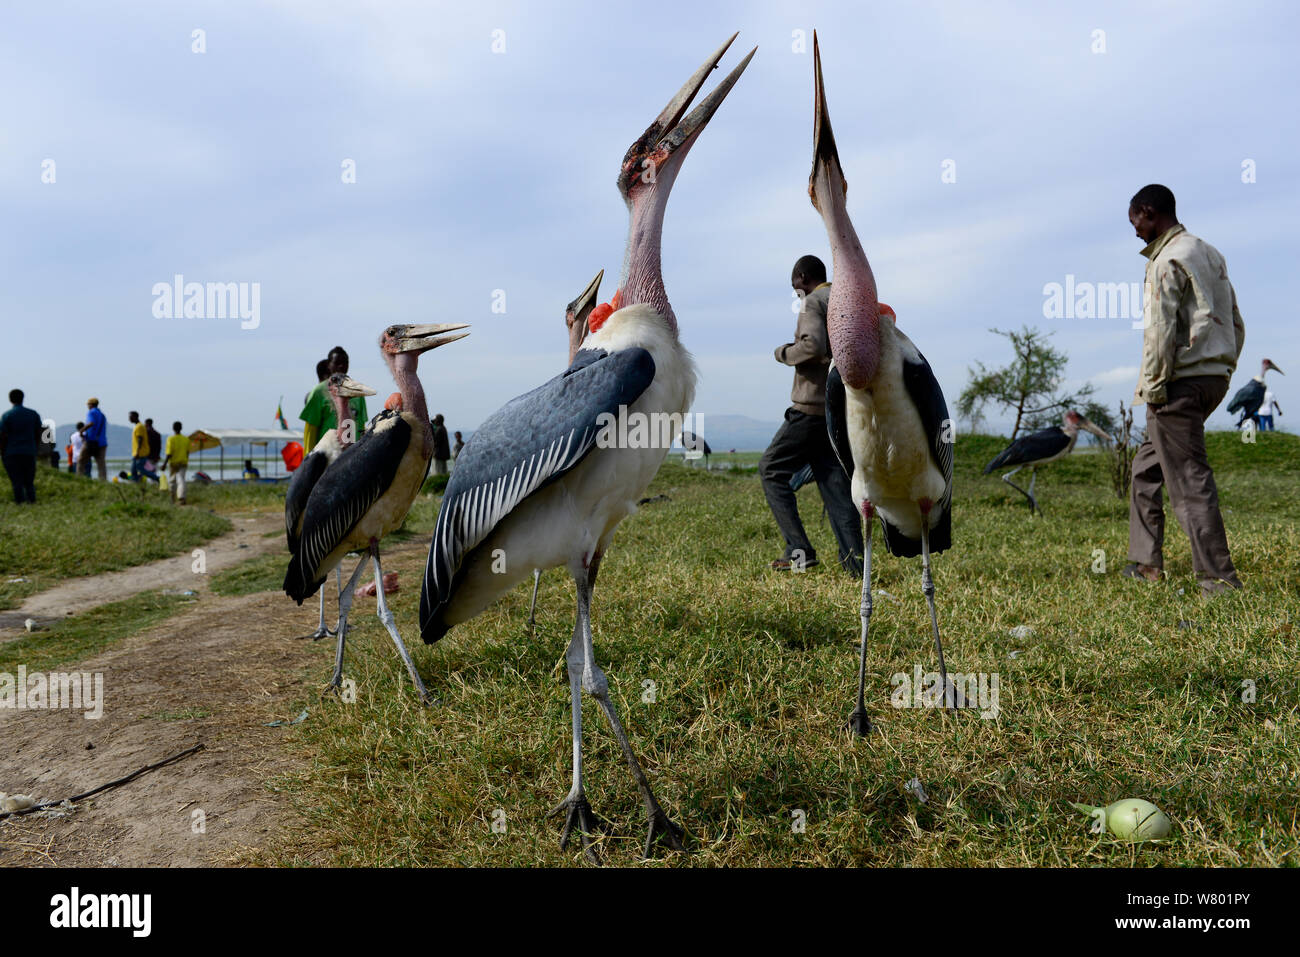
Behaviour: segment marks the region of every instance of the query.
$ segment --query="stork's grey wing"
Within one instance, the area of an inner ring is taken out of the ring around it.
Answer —
[[[1263,401],[1264,391],[1264,386],[1253,379],[1236,392],[1227,409],[1230,414],[1242,410],[1248,415],[1252,415],[1257,412]]]
[[[1006,466],[1014,466],[1040,461],[1060,453],[1070,442],[1068,435],[1059,427],[1050,427],[1018,438],[1005,449],[983,469],[984,474],[988,474],[996,469]]]
[[[458,572],[469,553],[486,540],[505,517],[528,497],[574,468],[595,447],[601,415],[617,415],[621,407],[630,406],[654,380],[655,361],[645,349],[631,348],[610,353],[599,349],[580,349],[568,370],[540,387],[514,399],[488,418],[462,449],[442,500],[427,560],[420,605],[421,634],[427,644],[438,640],[449,629],[442,616],[459,583]]]
[[[328,458],[323,454],[316,451],[307,456],[293,474],[286,491],[285,508],[285,525],[287,545],[290,553],[294,553],[298,550],[301,523],[312,490],[328,465]]]
[[[298,547],[291,560],[284,582],[284,591],[300,603],[314,593],[324,578],[319,566],[345,539],[365,514],[392,484],[412,440],[412,428],[400,415],[390,428],[365,431],[354,444],[343,450],[315,483],[305,507]]]

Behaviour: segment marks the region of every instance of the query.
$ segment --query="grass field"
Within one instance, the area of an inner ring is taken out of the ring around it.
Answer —
[[[1111,491],[1102,455],[1078,454],[1043,471],[1037,490],[1046,515],[1031,519],[1020,496],[978,470],[1004,443],[992,437],[961,437],[956,452],[954,548],[934,559],[938,604],[949,670],[999,677],[998,717],[891,706],[892,676],[936,667],[918,564],[875,551],[876,609],[869,646],[868,706],[877,729],[863,742],[842,731],[855,687],[859,584],[828,564],[801,574],[773,574],[765,565],[781,548],[755,477],[666,465],[648,495],[667,495],[625,522],[603,566],[594,604],[595,648],[629,733],[664,806],[690,834],[691,855],[658,854],[655,865],[1299,865],[1296,634],[1300,572],[1300,440],[1274,432],[1247,446],[1231,433],[1209,436],[1234,557],[1248,590],[1203,601],[1191,574],[1187,542],[1170,516],[1166,582],[1151,587],[1124,578],[1127,508]],[[438,707],[422,711],[374,613],[356,614],[345,675],[358,681],[357,703],[307,701],[312,718],[287,734],[311,770],[273,785],[292,792],[299,820],[264,862],[328,861],[342,865],[556,865],[581,860],[580,849],[558,850],[559,821],[545,817],[570,783],[569,712],[563,653],[573,625],[573,585],[553,570],[543,580],[536,639],[526,634],[527,586],[431,648],[417,639],[418,585],[393,596],[394,610]],[[587,789],[592,805],[614,828],[600,843],[607,864],[636,863],[645,826],[637,793],[601,713],[588,698],[585,707]],[[1088,832],[1088,820],[1066,802],[1103,803],[1138,796],[1158,803],[1175,822],[1170,841],[1137,846]],[[799,496],[814,544],[828,556],[834,546],[813,487]],[[438,501],[422,496],[408,521],[408,535],[428,536]],[[406,583],[417,581],[424,555],[411,553],[399,567]],[[323,685],[333,653],[322,642],[317,673]]]

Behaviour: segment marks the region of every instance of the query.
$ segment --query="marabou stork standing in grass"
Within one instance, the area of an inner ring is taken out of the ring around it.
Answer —
[[[1269,358],[1262,359],[1260,374],[1255,376],[1244,386],[1236,392],[1226,409],[1230,413],[1242,412],[1235,426],[1239,429],[1247,419],[1254,417],[1262,406],[1265,394],[1265,373],[1270,370],[1285,375]]]
[[[424,704],[431,702],[398,631],[385,597],[379,550],[379,541],[402,524],[425,478],[433,451],[433,431],[417,369],[420,354],[465,337],[466,323],[392,325],[380,336],[379,347],[399,389],[401,409],[388,408],[374,417],[368,427],[317,479],[303,510],[299,540],[285,576],[284,590],[300,604],[314,593],[349,551],[364,552],[341,596],[336,663],[329,689],[337,690],[341,685],[348,615],[357,583],[368,559],[374,564],[378,615],[391,636]]]
[[[619,523],[632,512],[667,454],[671,439],[619,446],[605,430],[612,415],[633,423],[684,415],[692,402],[696,378],[694,363],[682,345],[661,273],[661,235],[666,203],[685,156],[749,62],[752,52],[688,115],[689,105],[734,39],[734,35],[697,70],[625,156],[617,182],[630,213],[629,236],[618,289],[611,302],[595,308],[588,320],[591,333],[564,374],[508,403],[488,419],[464,447],[443,499],[429,553],[421,599],[421,629],[425,642],[436,642],[453,626],[473,618],[537,568],[566,567],[576,582],[577,619],[566,657],[572,704],[573,780],[569,794],[551,813],[567,813],[560,844],[564,848],[576,827],[589,860],[599,861],[591,840],[596,823],[583,786],[581,697],[583,690],[595,697],[623,751],[648,813],[645,855],[658,837],[680,850],[684,832],[664,813],[636,757],[610,697],[607,680],[595,661],[590,616],[591,596],[599,565]]]
[[[1110,437],[1105,431],[1077,412],[1071,410],[1064,413],[1062,427],[1053,426],[1021,436],[984,467],[983,473],[987,474],[1006,466],[1016,466],[1002,476],[1001,480],[1027,497],[1032,514],[1039,508],[1033,494],[1037,467],[1065,457],[1071,453],[1077,441],[1080,427],[1108,442]],[[1031,468],[1031,480],[1027,491],[1011,481],[1011,477],[1025,467]]]
[[[375,391],[342,373],[329,375],[327,389],[335,408],[337,426],[325,432],[292,476],[286,492],[285,509],[285,526],[288,549],[291,555],[296,554],[300,540],[304,514],[311,491],[329,466],[337,459],[342,450],[355,442],[357,425],[350,401],[352,397],[375,395]],[[308,637],[314,640],[334,635],[336,631],[326,628],[324,616],[324,587],[319,592],[319,621],[317,631]],[[339,596],[341,599],[341,573],[337,569]]]
[[[565,321],[568,340],[568,365],[572,364],[583,342],[590,332],[588,322],[590,314],[598,303],[599,289],[604,273],[602,268],[580,295],[566,306]],[[535,633],[535,610],[542,570],[536,567],[533,572],[534,578],[528,623],[531,638]]]
[[[860,610],[861,628],[858,700],[848,725],[861,736],[870,729],[864,698],[867,639],[872,608],[870,581],[873,517],[879,515],[888,551],[895,556],[922,556],[922,587],[927,600],[946,702],[951,702],[934,599],[929,553],[946,550],[951,544],[952,427],[943,394],[927,361],[896,325],[894,310],[879,301],[872,269],[847,212],[845,180],[828,117],[818,42],[814,33],[815,89],[814,163],[809,183],[810,198],[825,222],[833,256],[834,280],[828,304],[828,334],[834,359],[827,378],[827,427],[838,458],[852,479],[852,493],[866,520],[863,584]]]

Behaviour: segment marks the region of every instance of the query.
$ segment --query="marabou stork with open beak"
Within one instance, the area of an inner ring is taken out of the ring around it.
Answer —
[[[326,577],[350,551],[365,551],[341,596],[335,669],[327,691],[341,687],[347,620],[357,582],[369,558],[374,564],[378,615],[390,634],[424,704],[431,702],[399,633],[385,597],[379,549],[381,539],[401,525],[426,476],[433,450],[433,431],[417,369],[419,355],[467,336],[467,323],[391,325],[379,339],[380,349],[401,395],[401,409],[387,409],[374,417],[355,443],[343,450],[312,488],[303,512],[299,540],[284,579],[284,591],[300,604],[320,587]]]
[[[1262,406],[1265,394],[1265,373],[1270,370],[1285,375],[1269,358],[1262,359],[1260,374],[1255,376],[1235,394],[1227,409],[1229,413],[1242,412],[1235,427],[1240,428],[1247,419],[1254,417]]]
[[[984,475],[1004,466],[1016,466],[1002,476],[1002,481],[1023,494],[1027,498],[1032,514],[1039,508],[1033,494],[1037,467],[1065,457],[1071,453],[1077,441],[1080,428],[1087,430],[1107,443],[1111,441],[1110,437],[1105,431],[1077,412],[1071,410],[1064,413],[1062,427],[1052,426],[1020,437],[993,459],[983,470]],[[1027,491],[1011,481],[1011,477],[1025,467],[1031,468],[1031,480]]]
[[[571,366],[590,330],[588,322],[591,313],[598,303],[599,289],[604,273],[602,268],[580,295],[566,306],[565,319],[569,347],[568,362]],[[535,633],[535,610],[541,575],[541,568],[534,568],[534,578],[528,623],[531,638]]]
[[[560,846],[564,848],[576,826],[588,860],[599,861],[591,840],[596,823],[583,787],[581,693],[596,697],[624,753],[648,813],[645,855],[658,837],[680,850],[684,831],[663,812],[634,753],[610,697],[607,680],[595,661],[590,616],[591,596],[599,565],[619,523],[633,511],[667,455],[672,435],[636,448],[609,441],[608,417],[626,417],[627,421],[662,421],[668,415],[683,416],[692,403],[696,379],[694,362],[682,346],[661,273],[661,233],[668,195],[687,153],[749,62],[752,52],[688,115],[687,108],[732,42],[734,35],[697,70],[624,157],[618,183],[630,213],[629,236],[618,289],[611,302],[597,307],[588,318],[590,334],[563,375],[513,400],[489,418],[464,447],[443,498],[429,554],[421,600],[421,629],[425,642],[436,642],[454,625],[472,619],[534,570],[566,566],[577,584],[577,620],[566,656],[573,717],[573,782],[569,794],[551,813],[567,812]]]
[[[335,461],[343,450],[356,441],[357,425],[350,401],[352,397],[376,395],[374,391],[343,373],[333,373],[327,380],[327,389],[335,409],[336,427],[325,432],[309,454],[294,473],[287,487],[285,505],[285,526],[288,549],[291,555],[296,554],[300,540],[305,509],[312,490],[329,465]],[[309,637],[315,640],[334,635],[336,631],[326,628],[324,617],[324,589],[320,588],[318,630]],[[338,586],[341,599],[341,572],[335,572],[339,577]]]
[[[826,319],[833,360],[827,382],[827,427],[838,458],[851,477],[852,493],[866,520],[863,581],[860,611],[861,629],[858,700],[848,725],[863,737],[870,729],[864,698],[867,639],[872,608],[870,581],[873,517],[880,516],[887,550],[895,556],[922,556],[922,586],[927,600],[946,701],[950,701],[930,568],[930,554],[951,547],[952,428],[943,393],[926,359],[897,327],[894,310],[879,301],[873,272],[846,209],[846,184],[828,117],[817,36],[814,32],[815,90],[814,160],[808,191],[826,226],[832,251],[834,276]]]

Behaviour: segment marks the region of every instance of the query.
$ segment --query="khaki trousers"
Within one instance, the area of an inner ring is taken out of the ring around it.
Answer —
[[[1230,380],[1217,376],[1199,376],[1173,380],[1167,387],[1167,402],[1159,406],[1147,405],[1147,438],[1140,446],[1133,461],[1128,556],[1131,561],[1163,568],[1164,513],[1161,489],[1167,487],[1174,514],[1190,540],[1194,571],[1201,582],[1222,580],[1240,585],[1230,556],[1213,473],[1207,458],[1203,423],[1224,398]]]

